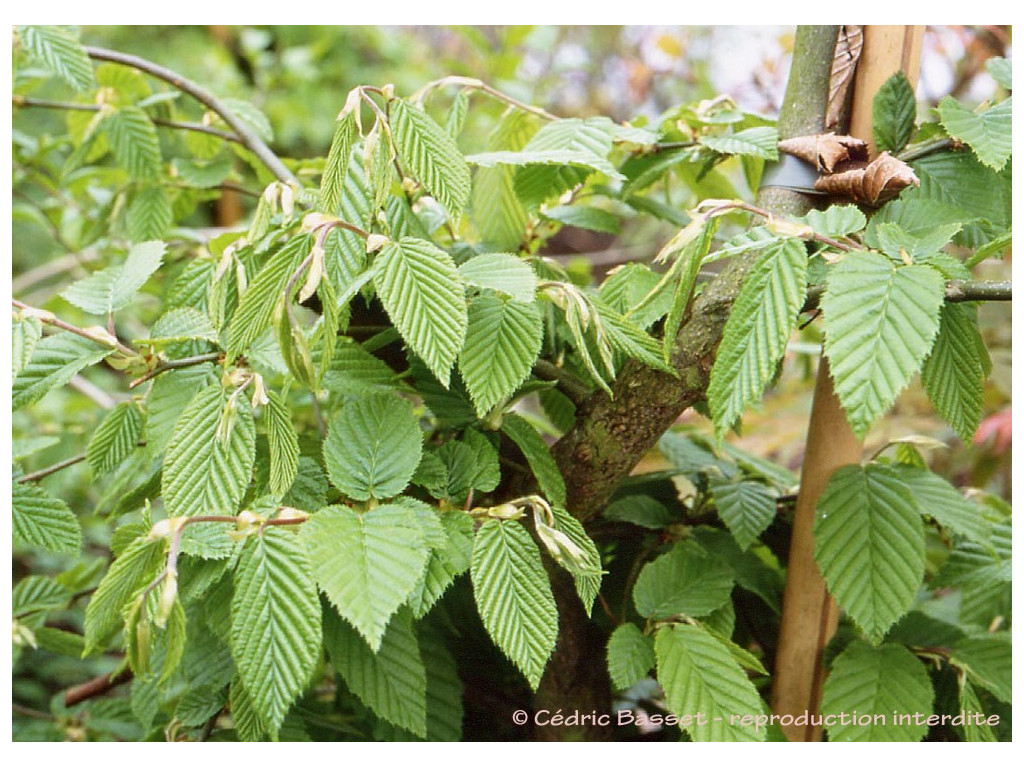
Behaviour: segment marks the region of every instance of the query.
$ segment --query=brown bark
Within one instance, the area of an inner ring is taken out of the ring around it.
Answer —
[[[554,453],[567,484],[568,509],[582,521],[595,516],[605,507],[615,489],[685,409],[703,399],[723,329],[743,279],[756,257],[752,255],[735,259],[694,301],[678,335],[672,357],[678,379],[634,363],[627,365],[613,387],[613,399],[599,392],[578,408],[576,426],[554,446]],[[553,582],[560,616],[559,640],[537,694],[537,705],[550,710],[609,713],[611,704],[602,637],[596,626],[587,619],[570,584],[557,579]],[[798,29],[792,69],[778,124],[782,138],[821,132],[827,111],[829,78],[839,28],[835,26],[803,26]],[[758,194],[758,204],[777,215],[803,214],[812,206],[806,196],[788,189],[766,188]],[[538,728],[538,738],[551,740],[574,739],[598,740],[610,737],[607,728],[588,726],[575,731]]]

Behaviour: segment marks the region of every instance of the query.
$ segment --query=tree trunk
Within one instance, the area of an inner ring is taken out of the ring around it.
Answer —
[[[566,481],[569,511],[584,521],[600,513],[622,481],[684,410],[704,398],[710,373],[725,324],[743,280],[758,255],[752,253],[735,259],[694,301],[676,339],[672,360],[678,379],[633,362],[627,364],[613,386],[614,398],[598,392],[578,408],[576,425],[554,446],[554,454]],[[560,617],[559,639],[537,695],[538,706],[552,711],[609,713],[611,705],[602,634],[580,609],[574,589],[556,580],[554,586]],[[839,28],[835,26],[800,26],[797,31],[792,68],[778,123],[781,138],[821,132],[826,116],[832,62]],[[784,188],[762,188],[757,204],[779,215],[798,215],[810,209],[812,203],[804,194]],[[570,733],[558,728],[539,729],[538,738],[550,740],[577,739],[599,740],[610,737],[609,729],[594,725]]]

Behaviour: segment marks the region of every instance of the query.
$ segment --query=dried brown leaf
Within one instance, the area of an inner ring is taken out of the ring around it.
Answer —
[[[863,25],[844,25],[839,33],[830,78],[829,99],[826,116],[826,128],[830,130],[838,128],[844,107],[853,84],[854,75],[863,47]]]
[[[909,186],[920,183],[910,166],[885,151],[869,164],[864,167],[819,178],[815,184],[817,190],[832,195],[850,198],[855,202],[874,206],[882,203],[898,195],[901,190]]]
[[[780,151],[793,155],[813,164],[820,171],[827,173],[834,173],[850,162],[867,162],[867,146],[864,141],[850,136],[827,133],[792,138],[779,142],[778,147]]]

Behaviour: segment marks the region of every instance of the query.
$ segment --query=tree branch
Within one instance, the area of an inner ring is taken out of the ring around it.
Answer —
[[[12,107],[23,107],[75,111],[100,112],[101,106],[93,104],[82,104],[70,102],[49,101],[16,95],[12,95]],[[199,123],[170,120],[150,117],[153,124],[167,128],[197,132],[214,136],[226,141],[237,143],[244,143],[237,135]]]
[[[134,68],[172,85],[192,97],[218,115],[230,126],[244,146],[255,154],[279,181],[288,184],[298,184],[297,178],[284,165],[280,159],[252,129],[215,96],[194,82],[171,70],[141,57],[86,45],[85,50],[88,56],[95,60],[111,62]]]
[[[100,675],[66,690],[64,696],[64,703],[66,707],[72,707],[86,700],[102,695],[132,679],[133,675],[131,669],[125,668],[114,674],[110,675]]]
[[[945,299],[946,303],[956,303],[976,301],[1012,301],[1012,283],[1008,281],[951,281],[946,284]],[[825,285],[813,285],[809,287],[803,311],[816,309],[825,290]]]

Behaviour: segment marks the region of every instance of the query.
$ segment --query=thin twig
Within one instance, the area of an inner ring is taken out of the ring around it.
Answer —
[[[129,389],[133,389],[167,371],[195,366],[208,362],[220,362],[224,353],[219,352],[215,352],[196,356],[167,361],[159,364],[157,367],[135,380],[129,384]]]
[[[476,90],[482,92],[495,99],[547,120],[559,120],[557,116],[541,108],[528,104],[492,87],[479,79],[459,76],[450,76],[427,83],[409,98],[413,101],[421,101],[429,91],[451,85],[459,86],[468,91]]]
[[[956,303],[976,301],[1012,301],[1012,283],[1008,281],[951,281],[946,285],[945,298],[946,303]],[[825,285],[811,285],[808,290],[807,297],[802,311],[809,311],[817,308],[821,298],[825,291]]]
[[[298,181],[294,174],[286,168],[281,160],[252,129],[214,95],[194,82],[167,68],[140,57],[97,47],[87,46],[84,51],[94,60],[107,61],[131,67],[164,81],[186,93],[220,116],[237,135],[243,145],[255,154],[280,182],[297,185]]]
[[[130,681],[134,675],[130,669],[126,668],[112,675],[100,675],[89,680],[84,683],[74,686],[66,690],[64,696],[64,703],[66,707],[71,707],[89,699],[105,694],[114,688]]]
[[[591,390],[579,379],[564,369],[546,360],[540,359],[535,362],[532,370],[537,377],[546,381],[556,382],[565,395],[576,405],[580,405],[591,394]]]
[[[172,120],[150,117],[151,122],[158,126],[172,129],[189,131],[207,134],[229,142],[245,144],[238,135],[199,123]],[[16,95],[12,95],[12,103],[13,107],[24,107],[71,111],[98,112],[102,109],[101,105],[42,100]]]
[[[26,483],[38,480],[57,472],[65,468],[79,463],[83,461],[87,458],[87,454],[83,452],[54,464],[50,466],[22,476],[18,480],[19,483]]]
[[[40,320],[43,324],[50,325],[75,334],[106,347],[117,350],[128,356],[137,356],[135,351],[115,338],[111,337],[101,336],[63,321],[47,311],[32,307],[18,300],[12,298],[12,305],[24,311],[28,311]]]

